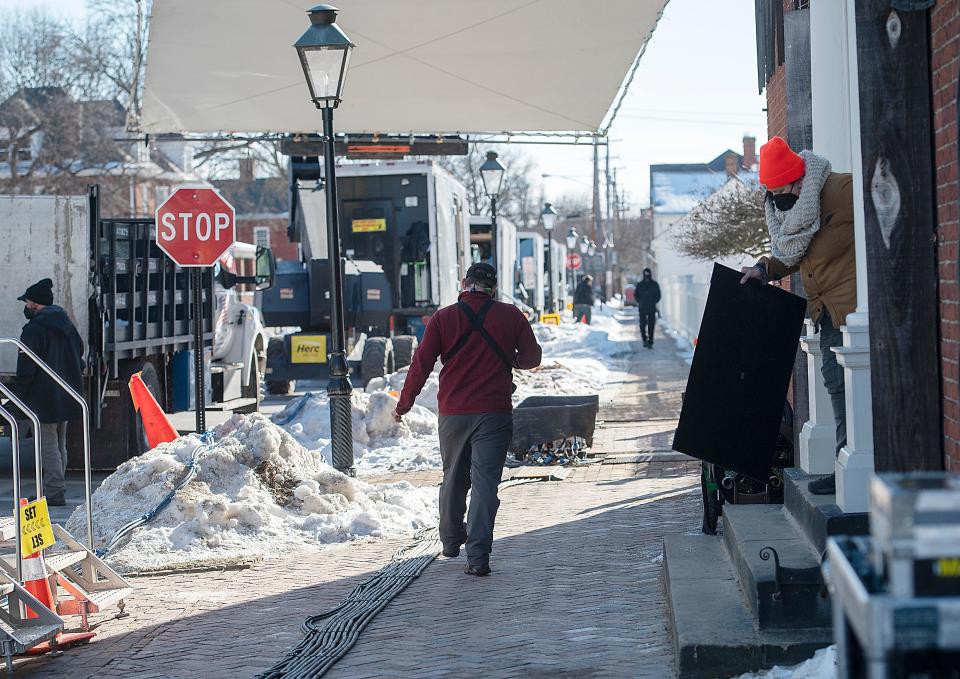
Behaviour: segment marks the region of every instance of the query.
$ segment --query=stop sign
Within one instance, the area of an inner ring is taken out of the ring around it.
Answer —
[[[580,255],[576,253],[572,253],[567,255],[567,263],[569,268],[574,269],[579,269],[582,263]]]
[[[157,245],[177,264],[182,267],[212,266],[235,241],[235,210],[214,188],[185,186],[176,190],[156,211]]]

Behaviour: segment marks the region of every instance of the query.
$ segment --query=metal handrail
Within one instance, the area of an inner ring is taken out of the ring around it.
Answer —
[[[43,494],[41,469],[42,465],[42,457],[40,431],[40,423],[37,415],[6,385],[0,382],[0,393],[8,397],[13,404],[17,406],[30,420],[32,424],[34,433],[33,439],[35,458],[36,496],[38,499]],[[19,468],[16,471],[19,478]]]
[[[93,535],[92,484],[89,432],[89,407],[85,400],[75,389],[53,370],[28,347],[20,339],[9,337],[0,337],[0,344],[12,344],[16,346],[71,396],[81,406],[83,423],[84,464],[85,468],[85,483],[88,547],[92,552],[94,548]]]
[[[16,420],[7,410],[0,406],[0,416],[7,421],[11,428],[11,442],[13,473],[13,517],[15,529],[15,548],[17,581],[23,583],[21,546],[20,537],[20,512],[19,508],[20,492],[19,459],[19,428]]]

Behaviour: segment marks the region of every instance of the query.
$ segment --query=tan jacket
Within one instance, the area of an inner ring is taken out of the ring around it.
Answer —
[[[807,299],[810,318],[817,321],[825,307],[837,329],[845,323],[846,316],[856,309],[856,274],[854,240],[852,178],[850,174],[830,173],[821,192],[821,226],[798,265],[789,267],[771,256],[761,258],[766,264],[769,277],[776,280],[800,270]]]

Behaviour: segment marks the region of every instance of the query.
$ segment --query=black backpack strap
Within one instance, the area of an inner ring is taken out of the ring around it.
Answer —
[[[445,363],[462,349],[474,332],[479,332],[486,343],[499,357],[508,371],[512,371],[512,363],[503,350],[489,333],[484,329],[483,324],[488,313],[495,303],[493,299],[486,301],[475,314],[469,305],[462,301],[458,301],[458,306],[464,314],[470,324],[470,328],[461,335],[448,352],[441,357]]]

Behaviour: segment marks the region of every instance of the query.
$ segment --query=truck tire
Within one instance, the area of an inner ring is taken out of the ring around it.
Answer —
[[[241,388],[241,396],[244,398],[256,398],[256,404],[243,409],[244,413],[255,412],[259,412],[263,394],[262,387],[262,376],[263,372],[262,368],[261,361],[265,362],[265,355],[262,350],[255,347],[251,353],[250,362],[250,368],[251,370],[250,379],[247,385]],[[261,360],[261,354],[263,354],[263,358]]]
[[[395,367],[398,370],[411,364],[413,355],[418,345],[418,341],[416,336],[406,335],[399,335],[392,339]]]
[[[384,376],[394,371],[394,360],[392,343],[389,338],[377,337],[365,339],[361,362],[361,377],[364,388],[373,378]]]
[[[266,383],[267,392],[272,395],[287,395],[291,392],[292,382],[288,380],[268,380]]]
[[[151,449],[144,430],[142,420],[139,413],[134,409],[128,386],[129,380],[135,373],[140,372],[144,385],[162,407],[164,400],[158,374],[153,364],[143,359],[128,361],[121,370],[120,389],[127,436],[127,459],[143,454]]]

